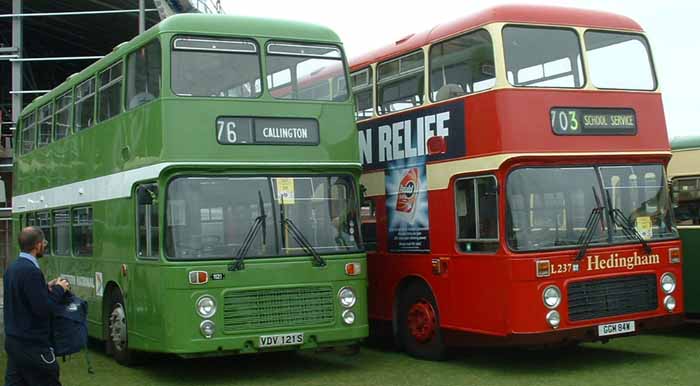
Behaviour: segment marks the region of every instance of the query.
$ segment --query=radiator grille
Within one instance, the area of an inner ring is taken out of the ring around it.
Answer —
[[[578,282],[572,283],[567,288],[569,317],[569,321],[578,321],[655,310],[658,304],[656,275],[650,274]]]
[[[285,327],[295,327],[326,324],[332,323],[334,319],[334,299],[332,287],[297,287],[293,288],[274,288],[250,290],[234,290],[227,292],[224,296],[224,333],[234,333],[245,330]]]

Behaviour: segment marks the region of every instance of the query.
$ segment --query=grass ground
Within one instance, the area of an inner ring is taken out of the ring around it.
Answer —
[[[541,350],[483,349],[463,350],[457,353],[448,362],[429,362],[416,360],[387,348],[375,346],[363,348],[360,354],[348,357],[337,353],[281,353],[208,359],[186,360],[169,356],[161,356],[140,367],[126,368],[116,364],[96,345],[91,350],[95,374],[87,374],[84,356],[80,354],[61,364],[62,382],[65,386],[95,386],[129,385],[150,386],[173,385],[270,385],[319,386],[364,385],[380,386],[387,385],[471,385],[525,385],[529,386],[544,385],[612,385],[616,386],[629,385],[679,385],[688,386],[700,384],[700,325],[689,325],[671,332],[618,339],[606,344],[586,344],[577,348],[562,350]],[[3,375],[6,362],[4,350],[0,355],[0,371]]]

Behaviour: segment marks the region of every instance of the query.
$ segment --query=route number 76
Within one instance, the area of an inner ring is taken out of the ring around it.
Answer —
[[[221,119],[217,121],[218,129],[218,139],[219,143],[236,143],[238,138],[236,130],[236,125],[235,121],[229,120],[223,120]]]

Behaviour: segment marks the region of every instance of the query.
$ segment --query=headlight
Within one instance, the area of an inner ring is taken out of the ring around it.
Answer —
[[[560,305],[561,299],[561,292],[559,288],[554,285],[550,285],[544,289],[543,294],[543,301],[546,307],[550,309],[553,309]]]
[[[357,299],[355,294],[353,290],[349,287],[345,287],[340,290],[338,294],[341,305],[346,308],[349,308],[355,305]]]
[[[345,310],[342,314],[342,318],[344,323],[348,325],[350,325],[354,323],[356,317],[355,313],[351,310]]]
[[[216,303],[212,297],[207,295],[204,295],[197,300],[196,305],[196,311],[199,316],[203,318],[211,318],[216,312]]]
[[[547,312],[546,319],[547,321],[553,329],[557,329],[560,323],[560,315],[558,311],[554,310]]]
[[[670,295],[669,295],[665,297],[664,301],[664,305],[668,312],[673,312],[676,307],[676,301],[674,297]]]
[[[676,280],[675,276],[671,273],[667,272],[662,275],[660,279],[661,287],[665,294],[669,294],[673,292],[675,290],[676,286]]]
[[[204,320],[200,325],[200,330],[203,336],[208,339],[212,337],[214,335],[215,331],[215,323],[209,320]]]

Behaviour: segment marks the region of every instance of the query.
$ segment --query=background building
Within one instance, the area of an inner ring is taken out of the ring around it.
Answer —
[[[78,72],[110,51],[118,44],[128,40],[167,17],[175,13],[194,12],[219,13],[221,8],[217,0],[7,0],[0,3],[0,234],[0,267],[3,273],[13,239],[11,235],[12,159],[14,152],[12,137],[17,119],[23,107],[35,98],[60,84],[70,75]]]

